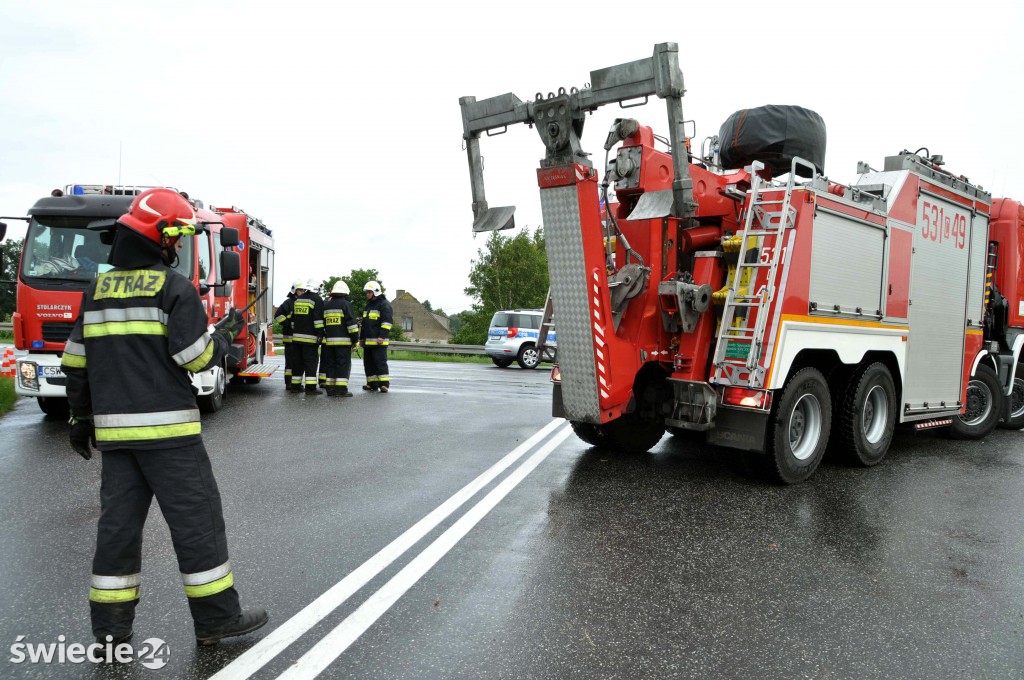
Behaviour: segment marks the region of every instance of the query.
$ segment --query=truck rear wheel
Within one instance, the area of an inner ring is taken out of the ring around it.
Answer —
[[[883,363],[874,363],[855,373],[842,396],[836,424],[837,443],[849,461],[864,466],[872,466],[880,462],[886,454],[893,436],[896,418],[896,401],[894,384],[888,368]]]
[[[1005,429],[1016,430],[1024,429],[1024,365],[1018,364],[1011,392],[1009,396],[1004,396],[1006,403],[1004,420],[1000,423],[1000,427]]]
[[[38,404],[40,408],[46,415],[61,418],[68,418],[70,411],[68,399],[57,397],[37,397]]]
[[[962,440],[977,440],[989,435],[997,426],[1002,416],[1003,408],[1001,385],[993,369],[985,364],[980,364],[967,386],[967,402],[965,412],[954,416],[949,431],[951,438]]]
[[[608,444],[607,439],[601,425],[577,421],[569,421],[574,432],[582,441],[593,446],[604,447]]]
[[[793,375],[786,384],[770,419],[765,456],[760,456],[760,473],[771,481],[788,484],[793,484],[804,480],[812,475],[820,463],[827,445],[831,422],[831,402],[826,380],[818,368],[803,368]]]
[[[627,413],[614,420],[602,425],[610,447],[622,452],[633,454],[645,453],[658,444],[665,433],[665,428],[664,424],[647,421],[634,413]]]

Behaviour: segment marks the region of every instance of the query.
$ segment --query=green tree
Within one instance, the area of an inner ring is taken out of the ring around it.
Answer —
[[[16,288],[15,284],[22,246],[23,239],[4,241],[0,246],[0,252],[2,252],[2,263],[3,267],[0,271],[0,321],[9,321],[16,308]]]
[[[531,232],[525,229],[513,235],[505,235],[497,231],[491,233],[484,249],[478,250],[478,258],[473,261],[469,279],[470,283],[464,292],[476,300],[470,310],[460,313],[459,329],[452,341],[458,344],[485,344],[490,320],[494,312],[507,309],[544,307],[549,286],[545,241],[542,226]]]

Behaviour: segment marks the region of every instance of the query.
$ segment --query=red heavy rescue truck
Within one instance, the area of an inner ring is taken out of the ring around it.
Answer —
[[[569,419],[577,435],[590,444],[630,451],[648,451],[665,433],[747,451],[755,467],[775,482],[796,483],[812,475],[828,446],[862,465],[876,465],[888,451],[895,426],[944,427],[957,439],[980,439],[997,427],[1024,428],[1024,377],[1018,367],[1024,342],[1024,277],[1020,265],[1024,209],[1018,201],[993,198],[966,178],[946,170],[942,158],[923,149],[887,157],[880,171],[861,162],[855,182],[843,186],[823,176],[825,128],[817,114],[798,107],[770,106],[736,112],[695,157],[685,132],[681,101],[684,90],[675,43],[657,44],[652,57],[590,73],[590,86],[523,102],[511,93],[479,101],[470,96],[460,99],[470,171],[476,232],[512,227],[514,207],[489,208],[484,191],[479,134],[521,122],[536,127],[548,151],[537,172],[550,273],[550,307],[558,326],[557,368],[553,371],[555,415]],[[616,119],[607,136],[605,172],[601,178],[579,143],[585,116],[602,105],[635,101],[656,94],[669,111],[667,140],[630,118]]]
[[[60,365],[64,344],[78,315],[83,292],[99,273],[111,269],[108,259],[115,220],[126,212],[135,196],[151,187],[69,184],[61,195],[42,198],[29,210],[29,222],[17,277],[17,311],[12,317],[16,348],[29,352],[17,359],[16,393],[37,398],[41,409],[47,414],[66,415],[68,408],[64,378]],[[236,339],[225,364],[192,376],[200,408],[207,413],[221,408],[228,378],[255,382],[275,369],[263,363],[272,334],[272,285],[274,262],[274,242],[270,230],[261,222],[237,208],[205,208],[200,201],[193,201],[198,217],[197,235],[181,238],[175,271],[194,282],[213,325],[233,308],[243,309],[259,298],[246,315],[248,324]]]

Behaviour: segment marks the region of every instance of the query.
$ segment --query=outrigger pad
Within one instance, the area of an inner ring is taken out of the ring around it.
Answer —
[[[824,120],[815,112],[798,106],[780,105],[770,105],[737,111],[726,120],[719,132],[721,166],[726,169],[740,169],[754,161],[760,161],[777,176],[790,172],[793,157],[799,157],[813,164],[819,174],[823,172],[826,147],[826,130]],[[797,165],[797,174],[807,177],[809,168]]]
[[[515,228],[514,219],[515,206],[506,206],[486,209],[474,222],[473,227],[473,232],[485,232]]]

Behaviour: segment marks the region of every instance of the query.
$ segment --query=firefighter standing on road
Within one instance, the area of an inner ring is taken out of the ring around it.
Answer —
[[[364,286],[367,302],[363,315],[360,337],[360,344],[364,349],[364,368],[366,376],[366,383],[362,389],[368,391],[389,392],[390,382],[387,355],[390,334],[393,319],[391,306],[382,294],[382,290],[378,281],[369,281]]]
[[[167,267],[176,259],[175,245],[181,236],[195,233],[195,212],[185,199],[170,189],[152,189],[139,195],[118,222],[110,259],[115,269],[100,274],[84,296],[81,311],[61,359],[72,413],[71,446],[86,459],[91,458],[90,442],[102,452],[101,508],[90,590],[91,625],[98,642],[117,644],[131,638],[135,609],[140,597],[142,533],[154,494],[170,530],[198,642],[202,646],[258,629],[269,619],[264,609],[241,610],[228,554],[221,499],[201,434],[200,418],[189,374],[218,366],[245,321],[238,310],[231,311],[212,334],[207,331],[207,318],[199,296],[188,280]]]
[[[321,311],[319,319],[321,324],[317,327],[318,342],[317,345],[318,361],[321,347],[324,340],[324,330],[323,315],[324,301],[317,291],[319,286],[310,278],[306,286],[307,295],[311,298]],[[317,383],[320,388],[324,387],[326,383],[326,378],[325,367],[320,360],[317,376]]]
[[[296,362],[296,351],[293,341],[293,329],[291,318],[294,308],[295,291],[297,284],[293,284],[286,299],[277,309],[274,321],[282,326],[282,341],[284,345],[284,363],[285,367],[284,376],[286,390],[293,391],[301,391],[301,384],[295,385],[293,381],[293,375]]]
[[[339,280],[334,285],[324,307],[325,335],[321,358],[326,376],[326,388],[328,396],[341,397],[352,397],[348,385],[351,369],[351,354],[353,341],[358,340],[359,326],[349,299],[349,286],[343,281]]]
[[[295,391],[301,391],[301,386],[304,384],[306,394],[320,394],[324,393],[318,388],[318,346],[323,334],[323,303],[321,298],[312,291],[309,283],[298,283],[296,287],[296,297],[293,304],[293,312],[290,318],[293,325],[293,341],[297,354],[296,362],[293,368],[292,385],[300,387]]]

